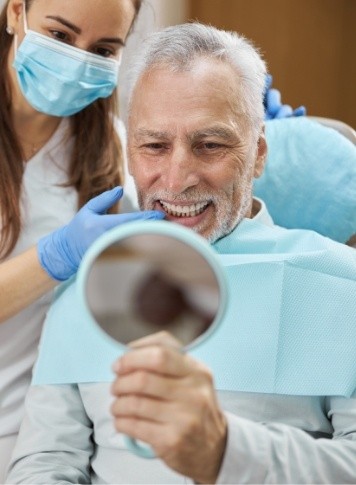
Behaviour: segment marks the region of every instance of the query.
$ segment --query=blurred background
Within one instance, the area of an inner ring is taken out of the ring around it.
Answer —
[[[263,54],[274,80],[273,85],[282,92],[283,101],[296,107],[302,104],[306,106],[309,115],[334,118],[345,122],[356,128],[356,0],[146,0],[128,50],[127,56],[139,46],[139,39],[143,33],[164,26],[192,20],[197,20],[224,29],[238,31],[253,41]],[[123,87],[123,108],[125,109],[125,88]],[[126,68],[123,66],[123,84]]]
[[[356,0],[144,0],[144,5],[124,56],[121,72],[121,105],[124,114],[126,109],[127,59],[137,49],[147,33],[165,26],[195,20],[229,30],[235,30],[249,38],[259,47],[267,62],[274,79],[273,86],[282,92],[283,101],[295,107],[304,104],[307,108],[309,115],[329,117],[341,120],[356,128]],[[0,7],[4,4],[4,0],[0,0]]]

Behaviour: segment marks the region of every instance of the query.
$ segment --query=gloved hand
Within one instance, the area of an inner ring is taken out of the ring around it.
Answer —
[[[62,281],[66,280],[76,272],[83,256],[90,245],[100,236],[108,230],[119,225],[130,221],[163,219],[165,215],[164,212],[156,211],[147,211],[122,214],[106,214],[106,211],[118,201],[122,196],[123,190],[120,186],[103,193],[87,202],[79,211],[68,225],[62,227],[39,240],[37,248],[40,264],[51,277],[57,280]]]
[[[306,115],[306,109],[303,105],[299,107],[294,110],[288,105],[283,105],[281,101],[281,95],[280,91],[271,88],[272,83],[273,79],[271,75],[267,73],[266,80],[265,93],[264,97],[265,115],[265,119],[268,120],[278,118],[301,116]]]

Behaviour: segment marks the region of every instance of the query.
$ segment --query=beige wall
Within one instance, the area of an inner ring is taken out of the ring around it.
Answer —
[[[268,63],[275,80],[275,86],[281,90],[285,101],[294,105],[305,104],[310,115],[323,116],[339,119],[356,128],[356,0],[189,0],[189,17],[226,29],[238,31],[254,41],[261,49]]]

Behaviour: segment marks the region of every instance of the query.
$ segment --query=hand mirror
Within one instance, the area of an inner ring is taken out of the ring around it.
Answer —
[[[125,346],[132,341],[163,330],[169,332],[182,343],[183,350],[188,351],[211,336],[222,318],[226,304],[226,285],[222,268],[215,253],[206,241],[191,230],[167,221],[145,222],[129,223],[114,229],[105,234],[94,243],[84,258],[78,274],[78,282],[84,304],[95,321],[102,330],[121,345]],[[153,457],[154,453],[150,447],[126,436],[126,445],[140,456]]]

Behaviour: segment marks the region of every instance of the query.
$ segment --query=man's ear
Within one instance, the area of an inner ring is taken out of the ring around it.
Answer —
[[[268,151],[266,138],[265,135],[265,126],[263,126],[257,143],[258,144],[257,155],[255,163],[254,172],[254,178],[257,178],[261,176],[263,172],[267,156],[267,151]]]
[[[10,1],[7,7],[7,25],[13,28],[15,34],[19,34],[19,31],[23,31],[23,23],[22,16],[23,12],[24,4],[22,0],[10,0]]]

